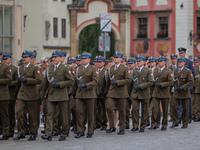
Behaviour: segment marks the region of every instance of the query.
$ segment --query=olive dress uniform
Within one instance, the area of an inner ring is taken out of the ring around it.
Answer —
[[[132,104],[132,108],[133,114],[132,118],[133,122],[133,129],[137,130],[139,126],[139,105],[141,101],[141,103],[142,113],[140,127],[140,132],[143,132],[147,124],[148,110],[150,95],[150,88],[153,84],[153,75],[150,69],[146,68],[143,65],[142,70],[138,70],[142,68],[137,68],[133,70],[132,76],[132,80],[134,81],[133,85],[134,84],[132,92],[130,98],[131,96]],[[137,90],[136,87],[139,87]]]
[[[98,81],[98,72],[95,67],[88,64],[88,65],[86,68],[83,66],[78,67],[76,71],[76,82],[75,86],[73,86],[72,92],[73,94],[75,90],[76,92],[76,110],[77,126],[77,130],[78,134],[76,137],[76,138],[80,138],[80,136],[84,136],[85,126],[85,117],[86,115],[88,119],[88,136],[91,137],[94,131],[94,104],[95,98],[97,98],[95,89]],[[81,85],[85,85],[87,87],[81,88],[80,88]],[[86,110],[87,114],[87,116],[85,113]],[[78,85],[80,87],[77,89]]]
[[[173,124],[178,125],[178,112],[180,101],[180,100],[182,101],[183,109],[182,117],[183,123],[183,127],[187,127],[189,118],[189,99],[191,98],[190,89],[189,89],[194,83],[194,81],[192,73],[190,70],[184,67],[180,72],[179,70],[180,68],[175,69],[174,74],[174,78],[176,82],[175,83],[174,88],[174,92],[173,97],[176,99],[174,103],[173,123]],[[179,88],[182,87],[182,90],[179,91]]]
[[[2,132],[3,138],[2,136],[1,140],[6,140],[8,139],[9,131],[9,123],[10,125],[9,116],[9,103],[10,97],[9,93],[8,84],[11,84],[12,78],[11,69],[9,69],[9,66],[1,62],[0,63],[0,96],[0,110],[2,126]]]
[[[170,90],[169,90],[172,85],[173,87],[173,82],[172,73],[169,69],[165,68],[161,71],[159,71],[160,67],[158,70],[158,68],[154,70],[154,83],[160,83],[160,86],[155,86],[154,89],[152,96],[152,121],[151,125],[153,128],[157,128],[157,116],[160,105],[160,100],[162,104],[163,113],[162,126],[161,130],[166,130],[168,121],[168,108],[169,100],[171,96],[170,94]]]
[[[19,67],[19,77],[20,77],[18,82],[17,89],[18,94],[17,97],[18,102],[17,103],[17,112],[16,110],[17,116],[17,122],[18,134],[21,138],[24,134],[24,115],[25,109],[27,109],[29,114],[29,122],[30,132],[30,136],[33,136],[34,138],[37,136],[38,126],[38,120],[37,122],[38,116],[37,110],[38,104],[37,106],[39,97],[36,86],[37,84],[41,84],[42,83],[42,79],[39,68],[29,63],[28,66],[23,65]],[[20,81],[20,78],[23,77],[27,79],[28,80],[24,82]],[[21,139],[17,137],[13,139],[16,140]]]
[[[119,111],[120,123],[119,121],[120,130],[119,134],[124,134],[125,130],[126,114],[126,101],[127,97],[129,97],[127,88],[127,84],[131,82],[131,78],[130,71],[127,67],[121,64],[120,63],[118,67],[115,65],[111,66],[108,71],[108,80],[106,84],[106,93],[108,93],[107,96],[108,98],[106,104],[107,105],[106,108],[108,115],[108,116],[110,123],[110,131],[107,131],[107,133],[111,133],[115,131],[114,121],[113,114],[113,110],[117,108]],[[112,81],[116,81],[118,83],[114,84],[111,84]]]
[[[53,128],[53,120],[57,104],[60,112],[60,116],[61,124],[62,127],[60,135],[62,138],[61,140],[63,140],[67,137],[68,133],[68,128],[69,124],[68,122],[68,118],[67,101],[69,100],[67,88],[73,84],[74,80],[68,67],[64,66],[63,64],[59,64],[56,69],[56,65],[54,64],[55,65],[51,66],[47,69],[44,81],[42,95],[46,95],[45,94],[48,88],[47,103],[47,114],[46,123],[45,136],[42,136],[43,140],[44,139],[52,140],[51,139]],[[54,86],[57,82],[60,85],[58,86]]]
[[[16,89],[18,81],[18,74],[17,70],[18,68],[16,66],[12,65],[10,65],[11,72],[12,76],[12,80],[11,84],[8,85],[9,89],[10,98],[9,111],[9,118],[10,122],[9,133],[11,137],[12,137],[14,133],[15,123],[16,121],[15,116],[15,112],[16,96]]]

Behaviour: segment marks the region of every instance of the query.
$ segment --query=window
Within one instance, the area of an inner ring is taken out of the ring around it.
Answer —
[[[53,18],[53,35],[54,37],[58,37],[58,18]]]
[[[66,19],[62,19],[62,38],[65,38],[66,36]]]
[[[200,39],[200,17],[197,17],[197,38]]]
[[[147,22],[147,18],[138,18],[138,31],[137,38],[147,38],[147,25],[148,27]]]
[[[2,51],[12,53],[12,36],[13,38],[12,33],[12,7],[10,7],[0,6],[0,50],[4,50]]]
[[[168,37],[168,19],[169,21],[168,17],[159,17],[159,31],[157,35],[158,38],[163,38]]]

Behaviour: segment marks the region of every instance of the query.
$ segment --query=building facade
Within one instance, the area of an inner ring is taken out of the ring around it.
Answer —
[[[23,5],[23,0],[1,0],[0,3],[0,49],[4,51],[2,52],[7,52],[12,53],[13,57],[13,64],[17,64],[21,58],[21,54],[23,50],[23,36],[24,24]]]

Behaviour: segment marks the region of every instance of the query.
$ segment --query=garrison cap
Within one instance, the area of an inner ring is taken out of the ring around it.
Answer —
[[[187,61],[183,58],[179,58],[178,57],[177,62],[184,62]]]
[[[128,59],[128,63],[127,61],[128,64],[136,63],[136,60],[132,59]]]
[[[33,55],[30,53],[33,53],[29,51],[25,51],[22,53],[22,57],[31,57]]]
[[[90,58],[91,60],[91,56],[92,54],[87,52],[83,52],[81,56],[82,60],[84,58]]]
[[[100,55],[97,59],[98,62],[103,62],[101,61],[105,62],[105,58],[101,56]]]

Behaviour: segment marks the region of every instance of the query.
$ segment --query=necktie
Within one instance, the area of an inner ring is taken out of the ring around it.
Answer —
[[[115,70],[118,68],[115,64]]]
[[[85,68],[83,65],[83,70],[84,72]]]
[[[161,72],[161,69],[159,67],[159,72]]]
[[[182,71],[181,70],[179,67],[178,72],[178,73]]]
[[[140,72],[140,68],[138,68],[137,72]]]
[[[57,66],[54,67],[54,73],[57,69]]]

